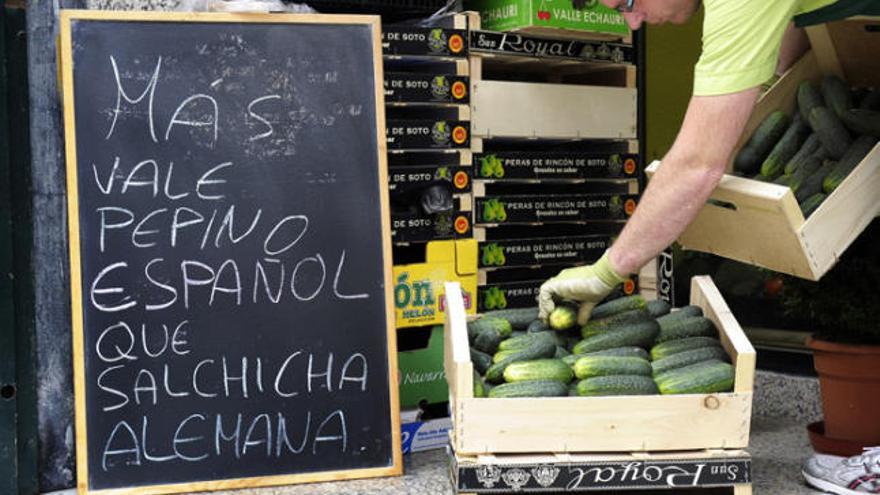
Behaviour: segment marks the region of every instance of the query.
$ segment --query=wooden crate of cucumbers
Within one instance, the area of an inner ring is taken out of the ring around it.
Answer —
[[[862,48],[837,54],[827,46],[809,52],[777,81],[758,101],[733,160],[709,202],[678,240],[684,248],[710,253],[816,281],[832,268],[844,251],[880,212],[880,104],[880,74],[875,70],[876,60],[880,59],[880,35],[864,30],[865,20],[836,23],[830,33]],[[838,61],[845,53],[849,61],[844,71]],[[652,176],[660,162],[655,161],[646,171]],[[853,43],[852,37],[869,37]]]
[[[564,452],[619,452],[743,448],[748,445],[755,360],[755,352],[709,276],[693,278],[690,307],[671,312],[677,316],[662,316],[671,309],[658,302],[651,303],[631,296],[594,308],[595,317],[587,326],[560,331],[541,327],[536,308],[487,313],[468,323],[459,289],[447,287],[445,363],[453,422],[452,447],[457,454]],[[574,324],[574,315],[555,313],[550,323]]]

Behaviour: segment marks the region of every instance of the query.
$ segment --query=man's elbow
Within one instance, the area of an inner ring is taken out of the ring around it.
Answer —
[[[711,184],[713,188],[718,184],[726,171],[728,159],[715,156],[705,153],[695,152],[697,153],[688,153],[687,156],[678,156],[671,159],[673,172],[677,175],[685,176],[704,183]]]

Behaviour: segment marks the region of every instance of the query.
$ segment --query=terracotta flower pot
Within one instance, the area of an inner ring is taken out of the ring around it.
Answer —
[[[814,365],[819,377],[823,405],[825,434],[829,438],[848,440],[867,446],[880,444],[880,372],[880,346],[849,345],[829,342],[811,338],[807,343],[814,352]]]

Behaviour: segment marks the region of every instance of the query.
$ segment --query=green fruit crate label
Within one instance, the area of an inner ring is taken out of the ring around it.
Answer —
[[[466,8],[480,12],[482,29],[494,31],[513,31],[529,28],[554,28],[625,36],[629,34],[629,29],[623,16],[615,10],[607,7],[597,0],[586,0],[583,9],[575,9],[572,0],[469,0],[466,4]]]
[[[471,167],[455,166],[446,166],[438,167],[408,167],[390,168],[388,173],[389,179],[389,191],[393,194],[405,194],[434,184],[446,182],[450,184],[454,195],[471,191]]]
[[[632,45],[618,42],[572,40],[539,37],[521,33],[482,31],[472,31],[470,39],[470,48],[472,52],[490,53],[500,55],[557,58],[601,63],[634,64],[634,54]]]
[[[638,174],[638,155],[614,153],[552,153],[530,152],[498,152],[478,155],[475,161],[477,178],[498,180],[509,179],[618,179],[635,178]]]
[[[388,149],[410,149],[414,150],[433,149],[453,149],[470,148],[470,123],[465,121],[450,121],[446,120],[432,121],[389,121],[387,126],[386,137]]]
[[[465,57],[468,53],[467,32],[463,30],[435,28],[401,27],[383,26],[382,39],[383,55],[396,55],[458,57]]]
[[[431,215],[404,213],[392,213],[392,242],[424,242],[434,240],[465,238],[472,237],[472,230],[470,212],[452,211],[454,212],[440,213]]]
[[[505,240],[483,242],[479,244],[479,253],[478,264],[479,268],[530,266],[549,264],[564,263],[592,262],[598,260],[604,252],[611,244],[611,238],[603,236],[583,236],[581,237],[571,237]]]
[[[571,222],[597,220],[624,220],[632,214],[636,206],[637,196],[629,195],[562,195],[540,196],[517,195],[509,196],[475,198],[475,223],[480,224],[550,223]]]
[[[537,305],[537,298],[540,292],[540,287],[546,279],[486,284],[477,287],[477,309],[479,313],[501,309],[533,307]],[[611,297],[618,296],[631,295],[636,292],[638,285],[638,276],[632,276],[616,288]]]
[[[384,90],[386,102],[425,103],[452,103],[465,104],[469,102],[469,78],[465,76],[460,76],[448,74],[431,74],[397,73],[386,72],[384,76]]]

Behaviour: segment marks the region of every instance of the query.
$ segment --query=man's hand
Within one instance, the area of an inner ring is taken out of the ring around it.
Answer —
[[[607,251],[601,259],[592,265],[562,270],[558,275],[545,282],[540,288],[539,301],[539,318],[546,320],[555,307],[554,299],[574,301],[580,303],[577,324],[582,325],[586,323],[594,306],[605,298],[619,284],[626,280],[616,273],[610,265]]]

